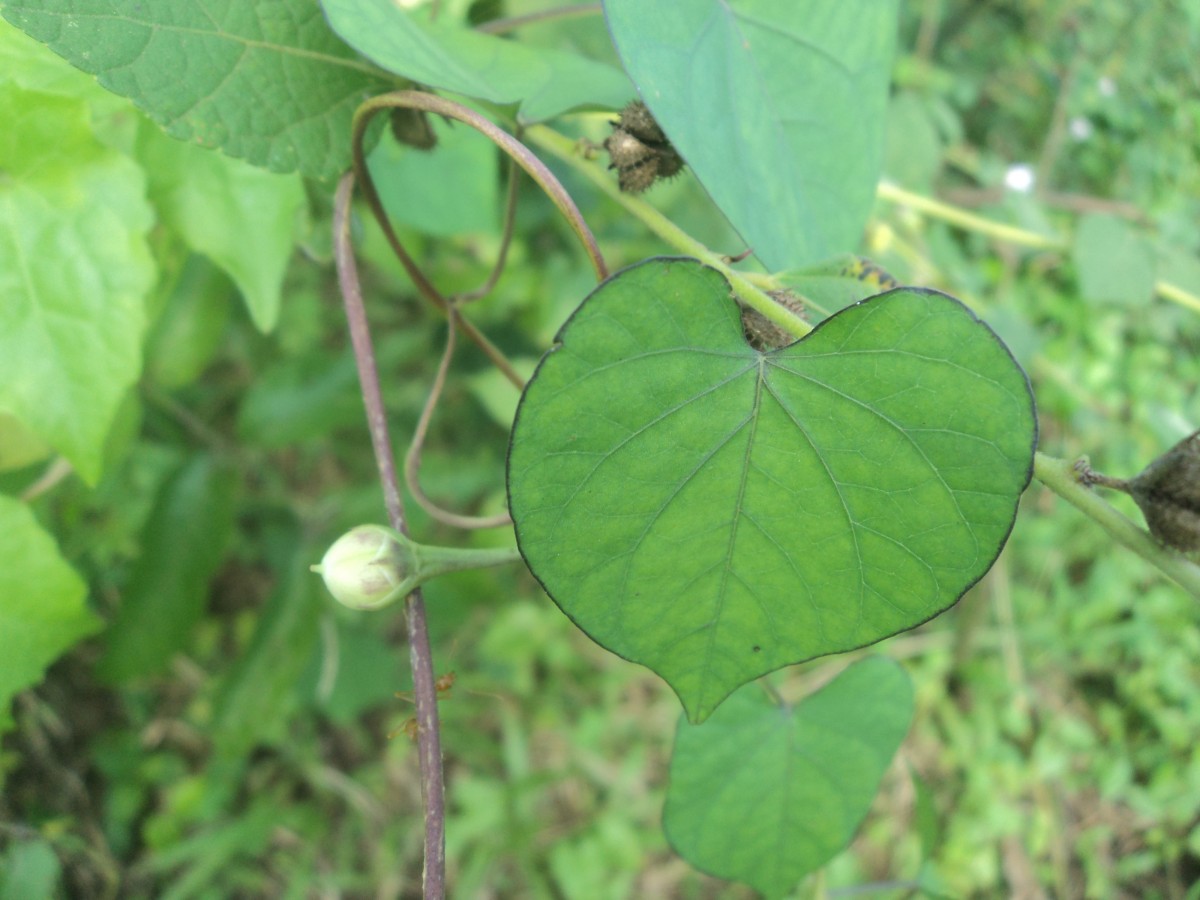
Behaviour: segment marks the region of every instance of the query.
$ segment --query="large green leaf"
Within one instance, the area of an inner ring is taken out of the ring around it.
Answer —
[[[664,813],[664,829],[677,852],[695,866],[723,878],[748,883],[768,897],[779,897],[794,889],[802,877],[823,865],[848,844],[868,810],[882,777],[911,723],[914,699],[908,677],[897,664],[882,658],[868,658],[848,668],[826,687],[794,706],[778,705],[755,684],[738,691],[702,727],[679,722]]]
[[[15,694],[40,680],[46,667],[77,640],[97,630],[102,622],[87,608],[85,601],[86,588],[82,580],[61,556],[53,540],[39,525],[28,507],[11,498],[0,495],[0,609],[0,633],[3,637],[3,662],[0,666],[0,734],[11,727],[11,702]]]
[[[4,373],[0,381],[0,410],[11,414],[70,461],[85,480],[94,483],[100,474],[105,437],[122,396],[138,377],[145,318],[144,299],[156,276],[145,238],[152,221],[141,170],[127,158],[97,142],[90,131],[88,106],[73,99],[26,91],[9,84],[0,87],[0,243],[0,353]]]
[[[163,3],[134,0],[6,0],[1,11],[4,17],[85,71],[94,74],[105,88],[131,99],[176,138],[219,150],[277,172],[293,172],[324,178],[335,176],[350,164],[350,123],[355,108],[367,97],[395,87],[395,82],[358,58],[328,29],[315,0],[172,0]]]
[[[956,300],[929,290],[899,289],[863,301],[832,316],[801,342],[763,354],[747,345],[727,281],[695,260],[649,260],[615,275],[595,290],[566,324],[522,396],[509,453],[509,493],[519,547],[533,572],[564,611],[602,646],[658,672],[673,686],[692,721],[701,721],[738,685],[789,663],[865,645],[919,624],[948,608],[991,567],[1013,524],[1018,498],[1030,479],[1036,430],[1032,398],[1025,375],[993,332]]]
[[[348,43],[382,67],[420,83],[481,100],[503,104],[520,103],[520,116],[525,123],[545,120],[582,105],[616,107],[630,99],[631,88],[623,73],[609,66],[566,52],[533,47],[463,28],[431,22],[415,13],[410,14],[392,0],[321,0],[332,28]]]
[[[100,97],[107,97],[115,103],[124,102],[98,86],[95,80],[82,71],[68,64],[60,57],[49,51],[47,47],[7,22],[0,20],[0,80],[11,82],[24,89],[49,94],[94,100]],[[0,14],[5,4],[0,2]]]
[[[605,0],[604,5],[612,36],[628,72],[648,106],[705,188],[756,254],[772,271],[788,268],[855,249],[869,212],[881,164],[888,82],[897,29],[898,0],[650,0]]]

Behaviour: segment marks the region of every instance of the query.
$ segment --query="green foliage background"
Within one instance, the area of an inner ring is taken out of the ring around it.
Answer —
[[[415,749],[400,730],[411,710],[402,622],[333,608],[306,568],[343,529],[383,515],[330,264],[329,184],[269,173],[162,136],[155,124],[5,24],[0,26],[2,120],[46,131],[41,158],[27,159],[2,137],[4,255],[75,240],[79,292],[117,300],[94,309],[104,352],[79,356],[70,384],[15,385],[0,357],[0,408],[31,417],[71,390],[94,398],[94,416],[57,444],[80,473],[35,496],[29,522],[10,500],[0,507],[0,560],[47,558],[45,574],[72,603],[42,651],[50,658],[90,632],[34,689],[18,694],[0,758],[0,897],[298,895],[334,891],[415,896],[419,886],[420,806]],[[1023,250],[878,201],[862,250],[902,280],[959,295],[1002,335],[1031,375],[1041,414],[1042,448],[1127,476],[1200,422],[1198,310],[1153,295],[1156,278],[1200,293],[1200,8],[1186,0],[1146,6],[1061,0],[1019,6],[932,0],[904,5],[884,167],[890,181],[1034,231],[1074,236],[1070,250]],[[878,648],[904,663],[916,686],[916,722],[858,840],[825,873],[830,887],[919,877],[954,897],[1013,895],[1038,884],[1055,896],[1183,896],[1200,874],[1200,642],[1194,601],[1035,482],[1001,561],[953,611]],[[442,704],[450,810],[447,853],[455,896],[747,896],[746,891],[693,872],[669,852],[659,824],[678,702],[658,679],[597,649],[515,567],[448,577],[427,586],[438,670],[459,676]],[[512,357],[532,363],[592,283],[590,272],[549,202],[525,190],[509,266],[495,293],[471,311]],[[504,454],[516,393],[470,348],[459,356],[425,456],[424,488],[446,505],[492,513],[502,507]],[[497,249],[500,193],[488,178],[461,178],[462,158],[495,164],[483,140],[451,128],[460,151],[423,157],[423,180],[456,197],[404,227],[404,236],[447,293],[482,282]],[[411,433],[443,336],[365,218],[359,230],[394,430]],[[666,249],[575,175],[562,172],[615,268]],[[650,200],[715,249],[737,252],[741,246],[688,175],[652,192]],[[0,415],[0,491],[17,498],[48,471],[47,449],[12,417]],[[529,31],[528,42],[614,61],[601,21],[593,17]],[[40,197],[90,196],[90,216],[38,219]],[[785,696],[803,696],[829,669],[813,663],[773,678]],[[1004,191],[1005,170],[1020,162],[1034,168],[1042,194]],[[459,542],[411,505],[414,533],[431,541]],[[608,117],[582,116],[565,126],[600,140]],[[0,685],[15,691],[38,677],[2,664]],[[335,173],[347,158],[332,144],[312,165]],[[319,97],[333,120],[348,123],[345,97]],[[88,451],[87,435],[112,420],[103,454]],[[0,595],[29,592],[0,573]],[[145,313],[128,302],[153,284]],[[261,162],[283,152],[265,136]],[[508,2],[508,15],[544,4]]]

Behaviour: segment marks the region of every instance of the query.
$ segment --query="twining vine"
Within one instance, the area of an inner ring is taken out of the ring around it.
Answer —
[[[419,473],[424,436],[441,395],[459,332],[475,343],[518,390],[525,382],[502,352],[466,317],[462,307],[493,290],[505,265],[516,209],[518,169],[528,174],[558,208],[578,238],[600,282],[609,272],[596,240],[566,189],[523,141],[467,107],[426,92],[409,90],[382,95],[365,102],[355,115],[352,143],[353,169],[341,178],[335,196],[333,227],[336,266],[361,385],[368,426],[393,537],[375,535],[386,547],[422,550],[408,540],[407,523],[364,302],[350,240],[350,220],[353,192],[359,191],[393,251],[421,295],[448,318],[446,345],[405,459],[405,480],[417,502],[439,521],[461,528],[500,527],[511,523],[508,513],[487,517],[466,516],[441,509],[420,490]],[[511,158],[503,237],[496,262],[483,286],[466,294],[447,298],[429,279],[403,245],[389,221],[366,164],[364,143],[374,117],[399,110],[438,115],[461,122],[485,135]],[[411,591],[402,585],[414,689],[415,721],[425,813],[424,891],[426,897],[441,898],[445,892],[445,801],[437,701],[440,681],[435,674],[420,581],[437,571],[497,564],[518,558],[514,549],[483,554],[430,547],[430,557],[442,556]],[[783,286],[774,276],[734,270],[735,258],[721,255],[699,243],[645,201],[625,191],[593,160],[596,146],[571,139],[541,124],[521,134],[532,144],[570,166],[674,249],[715,268],[727,278],[741,302],[796,339],[807,335],[812,326],[769,295]],[[1037,452],[1034,477],[1103,527],[1112,536],[1200,599],[1200,567],[1165,546],[1094,493],[1085,467]],[[883,183],[880,197],[1002,241],[1049,249],[1063,247],[1061,240],[996,223]],[[1162,296],[1188,306],[1194,298],[1170,284],[1156,285]]]

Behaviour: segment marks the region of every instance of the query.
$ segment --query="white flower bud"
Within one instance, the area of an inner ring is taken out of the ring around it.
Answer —
[[[400,597],[395,594],[410,573],[410,555],[391,529],[377,525],[365,525],[354,528],[335,541],[325,554],[320,564],[310,567],[314,571],[320,573],[328,590],[338,602],[348,607],[361,610],[376,609]]]

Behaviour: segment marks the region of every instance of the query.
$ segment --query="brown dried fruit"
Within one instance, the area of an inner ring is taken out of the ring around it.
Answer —
[[[665,134],[644,103],[636,100],[626,105],[620,116],[619,127],[646,143],[652,145],[669,144]]]
[[[682,170],[684,163],[646,107],[639,101],[633,101],[625,107],[618,122],[613,123],[613,132],[603,144],[610,156],[610,168],[617,169],[620,190],[630,193],[638,193],[647,189],[659,178],[670,178]]]
[[[664,179],[668,179],[678,174],[683,169],[684,161],[669,144],[660,153],[658,163],[658,176]]]
[[[644,191],[650,187],[658,177],[659,171],[658,159],[651,157],[636,165],[619,170],[618,175],[618,185],[623,192],[636,194]]]
[[[428,151],[436,146],[437,136],[431,125],[428,115],[422,110],[403,108],[394,108],[390,116],[390,124],[393,135],[397,141],[420,150]]]
[[[1185,552],[1200,550],[1200,430],[1181,441],[1152,462],[1137,476],[1128,480],[1113,478],[1091,470],[1085,458],[1075,464],[1079,481],[1087,486],[1096,484],[1129,493],[1142,511],[1150,531],[1161,543]]]
[[[757,350],[764,352],[790,345],[796,341],[797,337],[779,326],[753,308],[741,306],[741,318],[746,341]],[[767,292],[772,299],[801,318],[805,320],[805,306],[797,295],[787,289]]]
[[[655,157],[655,152],[636,137],[628,132],[617,128],[604,143],[604,147],[609,152],[611,163],[610,168],[614,168],[620,171],[624,169],[638,166]]]

